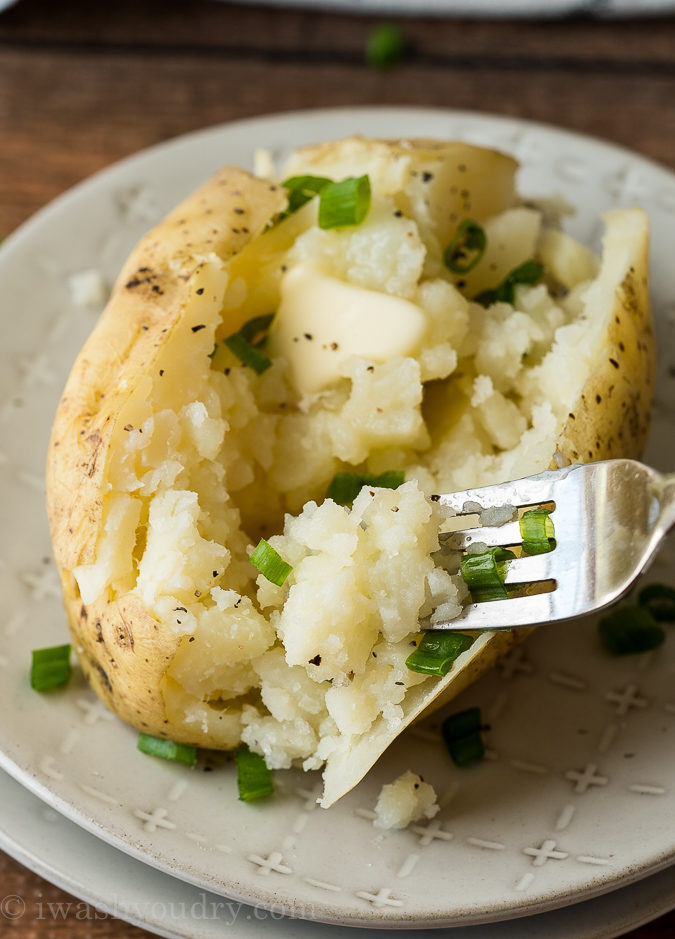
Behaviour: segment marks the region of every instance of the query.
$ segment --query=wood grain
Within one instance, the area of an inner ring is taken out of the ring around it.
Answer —
[[[450,20],[412,17],[399,22],[408,46],[405,61],[387,72],[374,71],[364,63],[365,42],[377,19],[200,0],[121,0],[111,4],[81,0],[22,0],[0,16],[0,237],[5,236],[46,203],[92,173],[141,148],[203,126],[281,110],[377,104],[436,106],[500,113],[563,126],[625,145],[675,169],[675,23],[674,19],[526,21]],[[146,936],[150,934],[94,911],[0,853],[0,893],[23,898],[26,914],[12,920],[0,915],[0,936],[93,939]],[[675,934],[674,912],[628,934],[633,939],[671,939]]]
[[[141,11],[129,0],[118,2],[111,17],[108,4],[23,0],[0,18],[0,233],[7,234],[43,204],[93,172],[138,149],[192,129],[266,112],[312,107],[369,104],[428,105],[502,113],[565,126],[639,149],[657,160],[675,167],[675,113],[671,105],[675,76],[675,27],[671,21],[595,22],[576,20],[553,23],[410,20],[401,24],[410,44],[410,53],[401,66],[382,73],[366,67],[363,51],[372,19],[234,6],[202,0],[189,3],[148,0]]]
[[[85,939],[142,939],[153,934],[124,922],[98,910],[91,905],[68,894],[31,872],[8,856],[0,853],[0,936],[9,939]]]

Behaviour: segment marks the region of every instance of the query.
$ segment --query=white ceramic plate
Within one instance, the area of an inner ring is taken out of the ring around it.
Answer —
[[[35,872],[62,887],[77,898],[70,908],[70,915],[86,921],[100,920],[102,911],[174,939],[222,939],[228,927],[236,932],[237,939],[268,939],[270,928],[274,939],[350,939],[355,933],[347,928],[288,919],[275,910],[248,906],[201,890],[133,860],[57,814],[4,773],[0,772],[0,847]],[[450,931],[396,931],[398,939],[485,939],[612,939],[670,910],[675,904],[675,868],[671,868],[605,896],[546,913],[507,922],[455,928]],[[0,914],[12,921],[33,919],[45,927],[61,915],[62,907],[52,907],[38,897],[8,895],[0,899]],[[391,931],[369,930],[368,939],[384,939],[391,936]]]
[[[372,15],[417,16],[425,15],[455,17],[479,17],[502,18],[517,17],[546,18],[576,15],[621,16],[654,15],[667,15],[675,6],[672,0],[264,0],[269,5],[288,7],[307,7],[311,9],[337,11]],[[240,3],[258,3],[260,0],[235,0]]]
[[[0,652],[0,766],[67,817],[147,864],[212,892],[324,922],[416,927],[481,923],[537,913],[593,897],[651,874],[675,860],[674,814],[675,635],[655,654],[618,660],[604,654],[588,621],[540,631],[462,698],[459,705],[480,703],[491,726],[489,760],[461,772],[452,767],[433,725],[401,737],[362,784],[328,812],[315,807],[319,778],[292,772],[277,774],[279,794],[272,802],[253,806],[238,803],[232,766],[185,768],[143,756],[135,750],[136,733],[113,718],[76,677],[65,692],[42,696],[28,689],[30,649],[64,641],[66,634],[43,508],[42,471],[49,425],[68,367],[98,312],[73,303],[68,276],[93,270],[110,282],[138,235],[222,162],[249,163],[255,146],[267,145],[279,156],[296,144],[360,132],[384,136],[401,134],[465,139],[502,148],[522,160],[521,190],[534,196],[559,192],[580,209],[570,228],[587,242],[597,240],[597,215],[610,205],[642,203],[650,213],[654,233],[652,264],[661,360],[650,462],[661,468],[674,467],[675,274],[669,241],[675,219],[675,176],[638,156],[603,143],[546,127],[485,115],[428,110],[354,109],[287,114],[247,121],[181,138],[120,163],[57,200],[9,240],[0,251],[0,288],[7,324],[0,354],[1,502],[0,588],[4,603]],[[368,817],[381,786],[409,767],[421,772],[439,791],[443,810],[430,824],[387,834],[377,833]],[[664,551],[653,568],[653,579],[665,580],[674,566]]]

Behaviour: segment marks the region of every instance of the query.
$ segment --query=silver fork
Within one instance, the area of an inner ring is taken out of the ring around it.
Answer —
[[[573,466],[502,484],[433,497],[459,515],[476,514],[475,502],[485,509],[504,506],[529,507],[551,502],[556,504],[550,516],[554,524],[556,547],[549,553],[520,557],[509,562],[505,585],[555,581],[553,590],[515,598],[468,604],[457,619],[432,625],[424,623],[423,628],[461,630],[504,629],[551,623],[580,616],[610,605],[624,594],[652,560],[661,541],[675,524],[675,474],[663,475],[638,462],[624,458]],[[443,547],[461,551],[478,542],[506,546],[522,543],[518,519],[502,525],[468,528],[441,536]]]

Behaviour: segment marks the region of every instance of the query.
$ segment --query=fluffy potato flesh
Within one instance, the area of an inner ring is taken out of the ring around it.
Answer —
[[[653,369],[653,342],[647,290],[647,221],[640,209],[608,213],[602,259],[597,259],[515,194],[513,159],[464,144],[354,139],[297,151],[287,172],[338,178],[368,174],[373,192],[368,216],[360,225],[328,230],[317,226],[317,198],[287,217],[284,187],[227,167],[186,201],[140,243],[123,269],[106,311],[74,366],[55,420],[47,473],[49,515],[70,626],[83,669],[96,692],[120,717],[143,731],[204,747],[230,749],[243,742],[264,756],[270,768],[324,769],[326,807],[354,786],[406,724],[458,693],[516,640],[512,632],[482,633],[442,680],[409,670],[404,662],[419,638],[418,619],[436,608],[446,617],[457,613],[466,597],[462,583],[435,565],[441,516],[430,495],[539,472],[556,460],[579,461],[640,453],[646,433]],[[443,249],[467,217],[481,225],[488,241],[482,259],[464,276],[443,264]],[[224,341],[254,317],[274,315],[263,351],[272,364],[259,374],[240,360]],[[325,498],[335,473],[403,471],[406,482],[395,490],[365,486],[350,507]],[[475,303],[475,295],[498,285],[515,267],[536,258],[545,266],[542,282],[517,286],[512,302]],[[292,567],[281,587],[266,580],[247,559],[262,535]]]

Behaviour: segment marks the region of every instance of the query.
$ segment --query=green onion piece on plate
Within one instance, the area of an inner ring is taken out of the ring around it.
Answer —
[[[249,558],[250,562],[271,582],[279,586],[283,584],[292,570],[292,566],[282,559],[272,546],[264,539],[261,538],[257,546]]]
[[[664,630],[655,620],[649,610],[642,606],[624,606],[618,608],[601,619],[598,624],[598,630],[600,638],[605,647],[614,655],[622,655],[640,653],[656,648],[663,643],[665,636]]]
[[[479,732],[450,741],[447,745],[451,757],[454,763],[458,766],[464,766],[470,763],[478,761],[483,758],[485,751],[483,740]]]
[[[654,583],[643,587],[638,594],[638,604],[647,609],[656,620],[664,622],[675,622],[675,589],[663,584]]]
[[[249,343],[241,332],[237,332],[225,339],[224,343],[243,365],[249,367],[258,374],[261,374],[271,366],[271,360],[255,347]]]
[[[513,305],[515,297],[515,287],[519,284],[535,284],[543,277],[544,269],[540,263],[534,260],[529,260],[524,262],[509,273],[501,283],[495,288],[480,292],[473,301],[486,307],[497,302],[505,302]]]
[[[519,522],[520,531],[522,539],[522,549],[524,553],[531,555],[549,552],[555,548],[554,534],[555,535],[553,522],[550,518],[550,509],[533,509],[524,513]]]
[[[481,728],[481,712],[479,707],[472,707],[451,715],[444,720],[442,727],[443,738],[447,741],[479,732]]]
[[[138,738],[137,747],[141,752],[168,760],[194,766],[197,760],[197,751],[196,747],[149,735],[141,732]]]
[[[35,691],[44,691],[65,686],[69,681],[71,674],[71,667],[70,663],[71,647],[70,643],[58,646],[45,648],[32,651],[32,662],[30,678],[31,686]]]
[[[371,486],[381,488],[396,489],[405,481],[405,473],[401,471],[388,471],[380,475],[352,473],[339,473],[335,475],[327,491],[326,496],[341,505],[351,504],[359,493],[363,486]]]
[[[260,755],[251,751],[244,746],[235,750],[235,759],[238,775],[238,790],[240,800],[247,802],[256,800],[272,795],[275,789],[271,772],[267,767],[264,758]]]
[[[458,656],[465,651],[473,644],[474,640],[471,636],[450,630],[428,630],[422,637],[416,649],[406,659],[406,667],[413,671],[432,675],[443,676],[449,672]]]
[[[476,603],[508,598],[508,594],[504,583],[509,561],[515,558],[514,552],[500,547],[495,547],[484,552],[463,555],[461,559],[461,572],[471,594],[472,601]]]
[[[458,274],[465,274],[472,270],[480,261],[486,248],[487,240],[484,229],[474,221],[466,220],[460,224],[454,237],[445,249],[444,256],[444,264],[452,272]]]
[[[369,210],[371,199],[371,191],[370,180],[366,174],[359,177],[350,177],[338,182],[331,182],[321,190],[319,203],[318,224],[321,229],[332,229],[359,225],[365,218]]]
[[[451,715],[442,722],[442,734],[451,757],[457,766],[463,766],[481,759],[485,753],[484,744],[480,733],[481,727],[481,713],[479,707],[473,707]]]
[[[289,191],[289,199],[287,208],[281,217],[282,219],[292,214],[321,192],[324,187],[331,182],[330,178],[308,175],[302,175],[288,178],[281,184]]]
[[[376,69],[386,69],[398,63],[405,57],[406,45],[403,33],[399,27],[393,24],[382,24],[373,29],[367,39],[365,54],[367,64]]]

